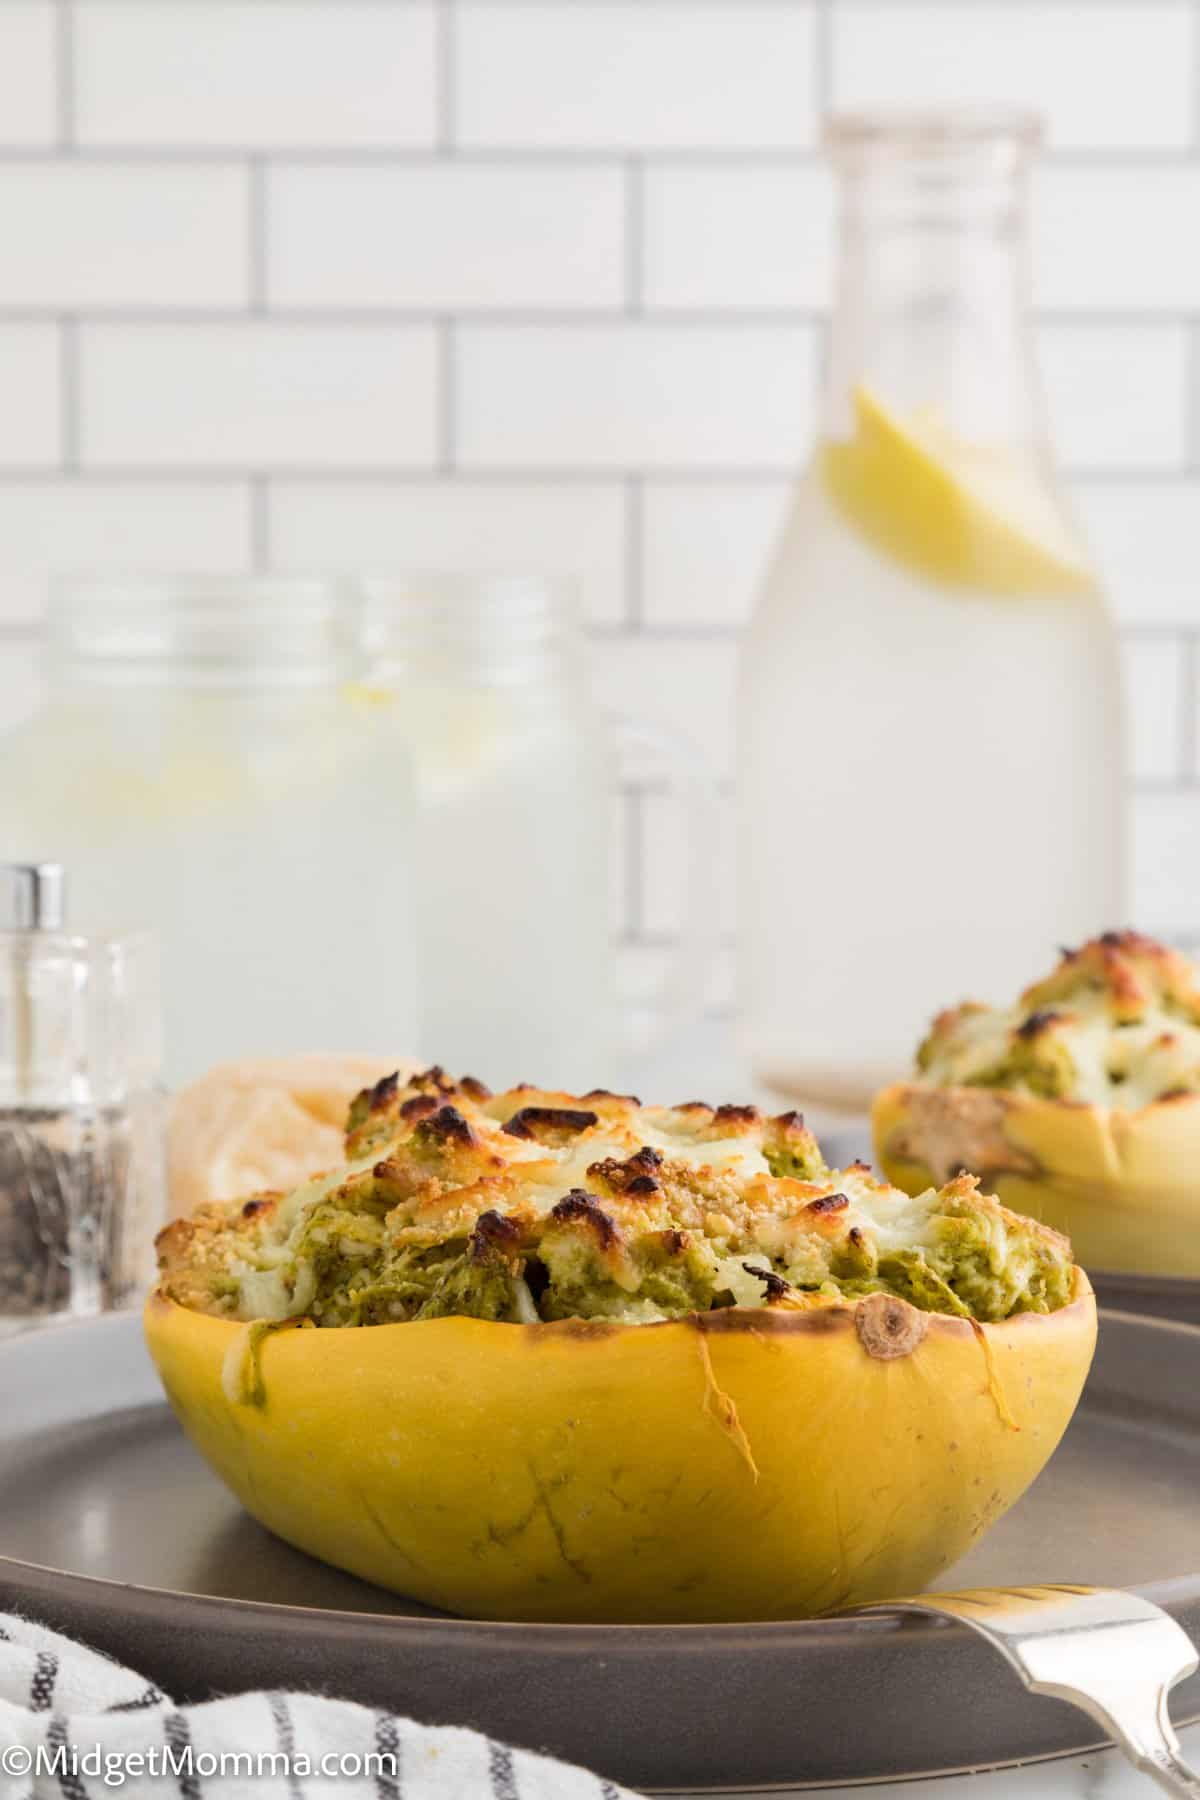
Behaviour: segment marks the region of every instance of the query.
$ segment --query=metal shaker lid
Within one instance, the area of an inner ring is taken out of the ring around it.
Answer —
[[[61,930],[65,921],[65,871],[61,864],[54,861],[34,864],[0,863],[0,930]]]

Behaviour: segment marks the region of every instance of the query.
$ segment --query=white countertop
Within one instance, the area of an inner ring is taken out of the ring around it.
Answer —
[[[1041,1800],[1144,1800],[1161,1791],[1152,1779],[1134,1768],[1113,1749],[1074,1758],[1053,1759],[1016,1767],[955,1776],[837,1787],[770,1790],[772,1800],[821,1800],[837,1796],[839,1800],[858,1794],[873,1800],[969,1800]],[[1200,1770],[1200,1723],[1180,1732],[1184,1760]],[[726,1794],[723,1800],[765,1800],[761,1789],[756,1793]]]

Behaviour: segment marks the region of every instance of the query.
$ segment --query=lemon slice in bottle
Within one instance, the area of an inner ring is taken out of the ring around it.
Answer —
[[[826,442],[818,452],[818,469],[826,489],[844,519],[884,555],[929,580],[963,590],[1014,597],[1084,594],[1095,591],[1094,577],[1077,542],[1036,476],[1005,449],[980,447],[957,439],[930,415],[899,419],[865,386],[854,390],[856,435],[844,442]]]

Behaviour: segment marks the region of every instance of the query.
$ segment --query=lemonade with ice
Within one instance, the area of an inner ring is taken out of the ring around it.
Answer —
[[[971,116],[846,120],[832,132],[843,189],[843,252],[821,439],[794,501],[744,645],[739,712],[741,998],[746,1047],[758,1080],[816,1106],[861,1108],[876,1085],[902,1072],[933,1009],[963,996],[1011,993],[1050,946],[1087,936],[1122,919],[1121,759],[1116,645],[1103,597],[1059,494],[1047,452],[1023,309],[1023,181],[1031,130],[1024,120]]]

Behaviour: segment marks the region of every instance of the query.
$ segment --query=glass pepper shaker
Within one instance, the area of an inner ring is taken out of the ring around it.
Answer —
[[[153,1236],[165,1217],[157,971],[153,942],[143,934],[82,936],[65,929],[65,877],[60,864],[0,864],[0,1336],[48,1320],[95,1314],[134,1302],[153,1271]]]

